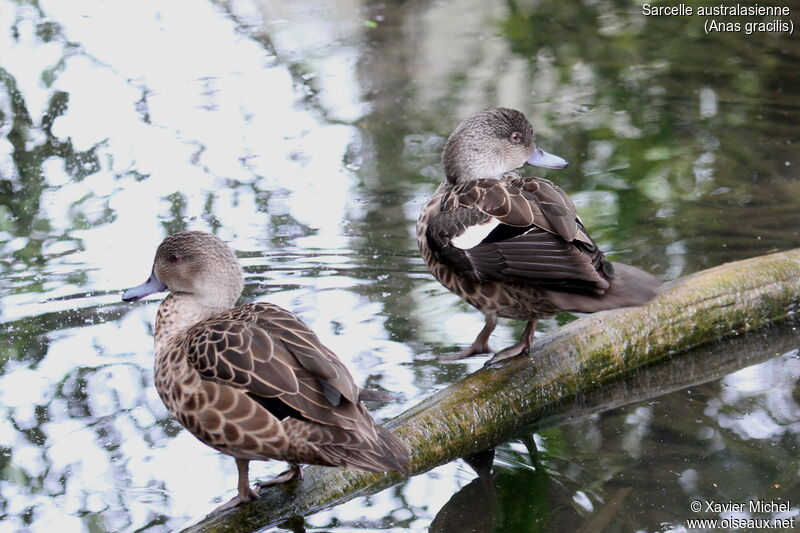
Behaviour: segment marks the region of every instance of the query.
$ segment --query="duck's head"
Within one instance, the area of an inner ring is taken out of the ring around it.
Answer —
[[[534,132],[530,123],[520,111],[507,108],[492,108],[474,114],[463,121],[450,136],[443,151],[443,161],[447,182],[454,184],[484,178],[498,179],[504,174],[521,167],[526,163],[547,168],[558,169],[564,168],[569,164],[562,158],[545,152],[536,145]]]
[[[238,261],[233,251],[221,240],[214,235],[197,231],[188,231],[173,234],[164,239],[157,249],[151,274],[146,282],[125,292],[121,298],[125,301],[134,301],[154,293],[167,290],[172,293],[191,295],[208,308],[220,311],[231,308],[239,297],[243,287],[242,272]]]

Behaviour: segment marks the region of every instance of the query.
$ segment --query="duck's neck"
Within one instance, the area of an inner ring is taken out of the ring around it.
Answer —
[[[447,174],[443,183],[451,187],[463,183],[480,179],[490,179],[501,180],[507,177],[520,177],[518,170],[504,170],[498,173],[463,173]]]
[[[218,314],[228,309],[230,305],[224,305],[199,298],[195,295],[187,293],[170,293],[162,302],[158,311],[155,327],[155,341],[156,351],[176,335],[181,333],[190,327],[210,317]]]

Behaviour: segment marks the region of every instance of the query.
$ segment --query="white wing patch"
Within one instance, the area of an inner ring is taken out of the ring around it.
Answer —
[[[496,218],[491,218],[483,223],[467,227],[464,232],[452,238],[450,242],[454,246],[464,250],[473,248],[485,239],[494,228],[500,224],[500,220]]]

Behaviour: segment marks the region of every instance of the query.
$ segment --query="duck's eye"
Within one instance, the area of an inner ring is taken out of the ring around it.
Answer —
[[[168,261],[172,263],[178,263],[181,259],[180,257],[174,254],[170,254],[168,257]]]
[[[515,143],[519,143],[521,142],[523,137],[521,133],[515,131],[509,137],[511,141]]]

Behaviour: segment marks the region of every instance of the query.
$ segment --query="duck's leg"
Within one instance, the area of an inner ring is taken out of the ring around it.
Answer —
[[[491,335],[497,324],[497,315],[494,313],[485,313],[485,325],[473,342],[471,346],[456,354],[440,357],[439,360],[455,360],[492,352],[488,342]]]
[[[236,458],[236,462],[238,473],[238,494],[228,502],[216,508],[212,513],[216,513],[230,509],[242,503],[252,501],[259,498],[258,494],[251,489],[249,485],[249,460]]]
[[[533,342],[535,333],[536,325],[539,319],[535,319],[528,322],[522,334],[518,343],[512,346],[506,348],[497,353],[485,363],[486,367],[504,360],[519,356],[530,354],[530,348]]]
[[[256,484],[259,488],[263,488],[267,486],[279,484],[287,482],[293,479],[301,480],[303,477],[303,473],[299,464],[290,463],[290,468],[271,479],[257,482]]]

